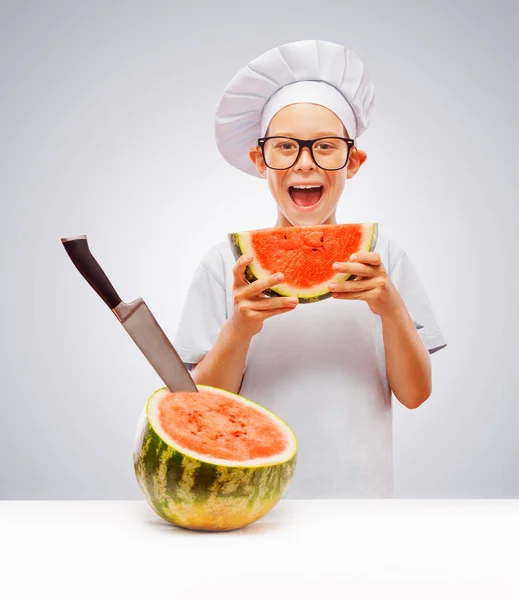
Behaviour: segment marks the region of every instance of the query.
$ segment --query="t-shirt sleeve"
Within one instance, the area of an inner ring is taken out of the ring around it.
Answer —
[[[227,318],[225,283],[220,275],[210,266],[203,259],[199,264],[189,286],[179,322],[174,338],[173,344],[187,368],[191,370],[209,351],[214,345],[223,325]]]
[[[443,334],[438,323],[429,299],[426,293],[416,269],[406,252],[401,252],[390,272],[390,277],[401,296],[414,322],[417,329],[430,353],[431,354],[443,348],[447,345]]]

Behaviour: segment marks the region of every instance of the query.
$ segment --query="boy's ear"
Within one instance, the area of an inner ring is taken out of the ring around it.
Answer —
[[[367,155],[364,151],[353,148],[350,155],[348,163],[347,172],[347,179],[351,178],[355,175],[362,165],[367,159]]]
[[[261,177],[266,178],[266,166],[263,160],[262,153],[260,148],[261,147],[257,146],[249,151],[249,155],[251,160],[252,161]]]

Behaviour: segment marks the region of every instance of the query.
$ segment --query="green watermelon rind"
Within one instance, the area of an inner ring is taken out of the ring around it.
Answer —
[[[147,501],[159,516],[172,524],[189,529],[212,531],[225,531],[243,527],[261,518],[281,500],[293,476],[297,461],[297,438],[289,426],[273,412],[241,396],[209,386],[198,385],[199,390],[215,391],[236,397],[271,414],[289,435],[292,443],[292,450],[284,460],[268,464],[219,464],[230,461],[204,460],[195,457],[195,453],[182,452],[179,448],[164,440],[153,425],[153,418],[148,411],[159,395],[170,393],[167,388],[160,388],[149,399],[139,421],[134,450],[134,470],[139,485]]]
[[[329,283],[346,281],[353,275],[338,273],[328,281],[319,286],[308,289],[294,287],[283,284],[273,286],[264,290],[264,294],[271,297],[298,297],[301,304],[307,304],[317,302],[333,297],[328,287]],[[238,233],[229,233],[228,237],[234,257],[237,261],[242,255],[250,253],[255,254],[248,242],[249,234],[254,232],[240,232]],[[375,250],[378,237],[378,223],[363,224],[365,229],[364,242],[358,250],[371,252]],[[262,270],[254,259],[245,269],[245,278],[250,283],[270,275]]]

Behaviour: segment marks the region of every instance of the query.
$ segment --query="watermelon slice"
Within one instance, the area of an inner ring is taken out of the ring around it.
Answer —
[[[165,520],[183,528],[210,531],[222,531],[240,528],[258,520],[275,506],[284,494],[294,474],[297,456],[297,438],[288,425],[276,415],[265,408],[241,396],[210,386],[198,385],[199,392],[172,392],[166,388],[159,389],[150,397],[139,422],[134,452],[134,466],[137,480],[149,504]]]
[[[246,269],[246,279],[251,282],[279,272],[284,274],[284,282],[263,291],[268,296],[297,296],[300,303],[309,303],[323,300],[333,296],[328,288],[329,283],[344,281],[353,276],[349,274],[337,273],[332,266],[336,262],[347,262],[352,253],[363,251],[373,251],[376,246],[378,231],[378,223],[363,223],[359,224],[336,224],[313,226],[297,226],[261,229],[228,234],[228,238],[236,261],[242,254],[252,254],[254,258]]]

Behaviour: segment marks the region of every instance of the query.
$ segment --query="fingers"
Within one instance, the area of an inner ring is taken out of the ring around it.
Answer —
[[[255,281],[248,286],[246,293],[246,297],[251,297],[261,293],[264,290],[271,288],[277,284],[279,284],[283,281],[284,277],[282,273],[277,273]]]
[[[334,271],[338,273],[342,273],[360,276],[363,277],[373,277],[380,273],[377,268],[370,265],[363,264],[355,262],[344,262],[342,263],[335,263],[333,267]]]
[[[292,311],[295,309],[296,304],[291,306],[287,306],[270,310],[256,310],[256,305],[254,305],[254,309],[250,309],[247,313],[242,316],[249,320],[253,320],[264,321],[269,318],[279,314],[281,314]]]
[[[359,262],[368,264],[376,267],[382,264],[381,258],[379,253],[375,252],[368,252],[360,251],[350,257],[350,262]]]
[[[367,291],[375,288],[379,286],[379,279],[374,277],[357,280],[350,280],[329,284],[329,290],[334,293],[355,293]]]
[[[249,255],[242,255],[235,263],[233,267],[234,283],[234,287],[238,288],[249,284],[245,276],[245,270],[248,265],[252,261],[253,257]]]
[[[237,286],[235,293],[235,299],[239,302],[247,299],[251,299],[257,297],[264,298],[267,296],[261,293],[265,290],[273,287],[277,284],[281,283],[284,279],[282,274],[274,274],[253,282],[249,284]]]
[[[235,312],[241,322],[259,322],[275,315],[291,311],[298,305],[299,301],[297,297],[270,297],[262,292],[273,287],[283,281],[284,277],[280,272],[250,283],[246,279],[245,273],[247,266],[254,257],[243,255],[236,262],[233,268],[234,282],[234,296]]]
[[[298,298],[284,297],[273,297],[253,301],[245,300],[240,303],[240,310],[242,314],[250,316],[250,311],[273,311],[283,309],[290,309],[298,305]]]
[[[334,299],[353,300],[366,300],[366,294],[369,292],[359,292],[343,293],[339,293],[335,292],[331,295]]]
[[[277,273],[253,282],[249,283],[245,276],[245,272],[248,265],[254,257],[246,255],[242,255],[236,262],[233,268],[234,280],[234,287],[238,289],[243,287],[247,289],[243,293],[243,297],[249,298],[258,295],[264,290],[268,289],[281,282],[284,278],[283,274]]]

